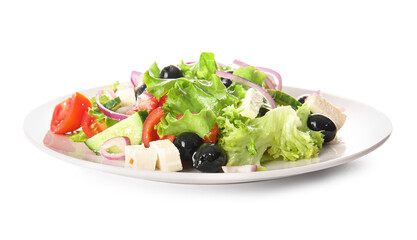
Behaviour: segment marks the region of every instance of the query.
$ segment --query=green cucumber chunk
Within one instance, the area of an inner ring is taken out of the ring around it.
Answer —
[[[302,105],[298,100],[291,96],[281,91],[277,90],[275,90],[267,89],[268,92],[277,104],[277,105],[281,106],[285,106],[289,105],[290,106],[295,110],[296,110]]]
[[[110,100],[104,103],[103,106],[107,109],[114,111],[121,107],[121,101],[120,97],[116,97],[116,98]]]
[[[146,114],[142,112],[136,112],[127,118],[123,120],[108,128],[102,132],[88,139],[85,143],[91,150],[97,153],[99,150],[102,144],[111,138],[115,137],[124,136],[129,138],[132,145],[136,145],[141,144],[142,136],[143,124],[146,118]]]

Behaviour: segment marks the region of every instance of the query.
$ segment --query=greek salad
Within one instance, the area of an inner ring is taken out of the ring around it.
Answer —
[[[319,91],[295,98],[282,91],[282,80],[280,74],[272,69],[250,65],[238,60],[233,61],[234,67],[216,62],[214,53],[202,52],[198,61],[192,62],[181,61],[177,64],[166,66],[161,69],[155,61],[145,72],[132,71],[130,83],[125,84],[115,83],[97,92],[95,96],[89,98],[77,92],[54,108],[49,131],[55,134],[64,134],[76,142],[83,142],[89,149],[107,159],[125,161],[125,167],[146,170],[157,170],[171,172],[192,168],[209,173],[250,172],[267,170],[264,164],[269,161],[293,161],[317,157],[323,145],[334,140],[338,131],[345,122],[347,114],[326,100]]]

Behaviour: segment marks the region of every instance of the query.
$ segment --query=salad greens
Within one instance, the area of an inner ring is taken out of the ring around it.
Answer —
[[[90,100],[92,107],[88,110],[88,114],[98,119],[94,120],[99,123],[103,123],[104,122],[107,128],[112,126],[119,122],[119,121],[110,118],[100,111],[97,105],[96,98],[94,95]],[[104,105],[107,108],[113,111],[121,107],[121,101],[119,97],[113,98],[113,99],[106,95],[102,94],[99,99],[100,103]],[[76,142],[84,142],[88,140],[88,138],[82,129],[66,135],[73,141]],[[118,81],[113,84],[108,86],[107,88],[113,91],[115,91],[119,85]]]
[[[182,60],[182,62],[179,66],[185,78],[192,79],[205,79],[210,80],[214,77],[216,76],[215,73],[218,68],[217,64],[215,60],[214,54],[212,53],[203,52],[200,56],[200,60],[193,64],[185,64]]]
[[[255,83],[261,86],[263,86],[263,80],[268,76],[264,72],[257,70],[256,71],[254,66],[250,66],[248,67],[242,67],[235,70],[233,74],[246,79]]]
[[[161,79],[153,76],[160,74],[155,69],[159,69],[155,62],[151,67],[144,75],[143,81],[147,86],[147,92],[159,99],[166,94],[168,95],[167,101],[163,106],[164,112],[178,115],[184,113],[187,109],[193,113],[198,113],[204,109],[211,110],[217,115],[221,115],[223,108],[230,105],[236,106],[244,95],[245,89],[240,86],[234,86],[230,92],[221,81],[220,77],[215,74],[217,67],[213,53],[203,53],[199,61],[193,64],[188,64],[183,63],[180,65],[185,77],[176,79]]]
[[[97,118],[96,121],[100,123],[105,121],[106,127],[110,127],[120,121],[109,118],[103,113],[100,111],[97,105],[97,101],[95,96],[90,99],[90,101],[92,105],[91,109],[89,109],[88,114]],[[100,103],[104,105],[107,109],[109,109],[113,111],[121,107],[121,101],[119,97],[113,98],[113,99],[108,96],[104,94],[102,94],[99,99]],[[115,91],[119,85],[118,81],[106,88],[110,89],[111,91]]]
[[[226,150],[228,157],[228,161],[227,165],[231,166],[250,165],[261,165],[262,156],[266,154],[275,159],[282,158],[280,159],[293,161],[304,158],[310,158],[316,156],[320,147],[322,146],[322,139],[319,132],[312,133],[313,137],[309,133],[313,131],[302,131],[300,127],[304,125],[294,109],[289,106],[282,106],[268,112],[262,117],[256,118],[251,120],[239,115],[238,110],[230,107],[226,109],[227,113],[219,118],[222,135],[218,143]]]
[[[259,112],[259,104],[256,110],[257,118],[251,119],[241,115],[242,110],[241,106],[249,86],[234,82],[226,86],[222,80],[215,72],[219,70],[226,71],[232,68],[216,63],[214,53],[203,52],[198,61],[191,63],[181,62],[178,66],[183,77],[175,78],[160,78],[161,71],[155,61],[143,75],[143,82],[146,86],[146,92],[152,96],[158,104],[161,99],[165,99],[160,106],[163,112],[160,119],[152,129],[156,130],[159,137],[173,135],[174,137],[185,132],[196,133],[202,140],[217,124],[218,128],[217,144],[223,148],[227,155],[227,166],[257,165],[259,170],[264,170],[263,163],[270,160],[277,159],[292,161],[316,157],[323,144],[323,134],[318,131],[313,131],[308,128],[307,123],[311,111],[307,105],[301,103],[291,96],[281,91],[267,88],[267,92],[272,98],[269,103],[264,101],[262,105],[264,112]],[[108,109],[114,111],[122,105],[119,97],[112,98],[102,93],[99,98],[91,98],[92,107],[87,112],[92,116],[96,117],[98,122],[105,122],[107,128],[119,122],[110,118],[98,109],[97,100]],[[259,85],[261,90],[266,87],[264,81],[269,77],[265,72],[257,70],[254,66],[233,69],[233,74]],[[82,130],[68,135],[73,141],[86,141],[86,137]],[[118,82],[108,87],[113,92],[119,86]],[[279,107],[271,109],[274,101]],[[249,83],[255,89],[256,85]],[[149,113],[152,109],[146,109]]]
[[[157,131],[159,136],[170,135],[178,135],[184,132],[194,132],[202,138],[209,133],[211,129],[215,126],[216,122],[216,115],[210,110],[204,109],[197,114],[193,114],[187,109],[184,114],[180,119],[176,119],[176,117],[169,113],[165,116],[157,126]]]
[[[67,134],[67,135],[72,141],[77,142],[83,142],[87,141],[88,137],[85,134],[83,130],[78,130],[80,131],[77,131],[73,133]]]

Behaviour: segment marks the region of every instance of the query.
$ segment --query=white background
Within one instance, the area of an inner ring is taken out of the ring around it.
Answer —
[[[413,1],[280,1],[273,4],[269,1],[146,1],[73,1],[5,1],[0,3],[0,44],[1,113],[0,220],[0,239],[271,239],[416,239],[417,198],[415,194],[417,181],[415,84],[417,61],[416,7],[412,5]],[[385,113],[393,122],[394,130],[389,140],[374,152],[348,164],[322,171],[266,182],[226,185],[184,185],[153,182],[113,175],[72,165],[50,156],[33,146],[26,138],[23,131],[23,119],[30,110],[50,100],[78,91],[119,81],[128,81],[132,70],[145,71],[153,62],[176,63],[182,59],[189,61],[196,60],[202,51],[214,52],[218,61],[229,63],[236,58],[251,64],[273,68],[281,73],[285,85],[312,89],[352,98],[371,105]]]

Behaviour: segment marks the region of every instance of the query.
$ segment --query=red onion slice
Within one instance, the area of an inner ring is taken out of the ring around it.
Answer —
[[[265,84],[266,84],[268,88],[279,90],[281,91],[282,89],[282,79],[281,75],[277,72],[271,69],[262,67],[256,67],[255,65],[255,69],[268,73],[269,73],[275,76],[278,82],[278,86],[274,85],[270,78],[269,79],[265,79]],[[239,66],[240,67],[246,67],[251,66],[239,60],[236,59],[232,62],[235,64]]]
[[[139,94],[139,98],[143,101],[145,101],[153,96],[153,95],[145,91],[140,95]]]
[[[264,79],[264,82],[267,89],[272,89],[276,90],[277,88],[276,83],[275,85],[273,80],[272,80],[273,78],[268,74],[267,73],[268,77]]]
[[[273,75],[277,78],[278,82],[278,89],[276,90],[282,91],[282,80],[281,75],[277,72],[271,69],[262,67],[254,67],[257,69],[264,72],[269,73]]]
[[[112,99],[116,98],[116,96],[115,92],[108,88],[107,87],[106,92]]]
[[[99,100],[101,95],[104,93],[104,90],[100,90],[96,95],[96,102],[99,109],[105,116],[118,121],[125,119],[130,116],[123,114],[112,111],[106,108],[101,104]]]
[[[105,158],[109,160],[121,160],[125,158],[125,154],[124,150],[126,146],[131,144],[131,142],[129,138],[124,136],[119,136],[121,137],[115,137],[111,138],[105,142],[104,142],[100,148],[99,153]],[[108,153],[108,148],[115,146],[122,150],[122,152],[118,153]]]
[[[316,91],[311,94],[311,95],[316,94],[321,95],[321,90],[316,90]]]
[[[239,66],[240,67],[246,67],[250,66],[250,65],[243,62],[239,60],[236,59],[232,62],[235,64]]]
[[[141,72],[133,71],[132,70],[131,77],[131,82],[134,88],[135,88],[142,82],[143,76]]]
[[[256,172],[257,170],[257,165],[245,165],[241,166],[222,166],[222,169],[224,173],[239,173]]]
[[[234,81],[248,86],[260,92],[268,102],[270,105],[272,109],[276,108],[277,106],[274,100],[271,96],[264,88],[253,82],[243,78],[230,73],[225,72],[217,70],[216,73],[219,77],[226,78]]]

